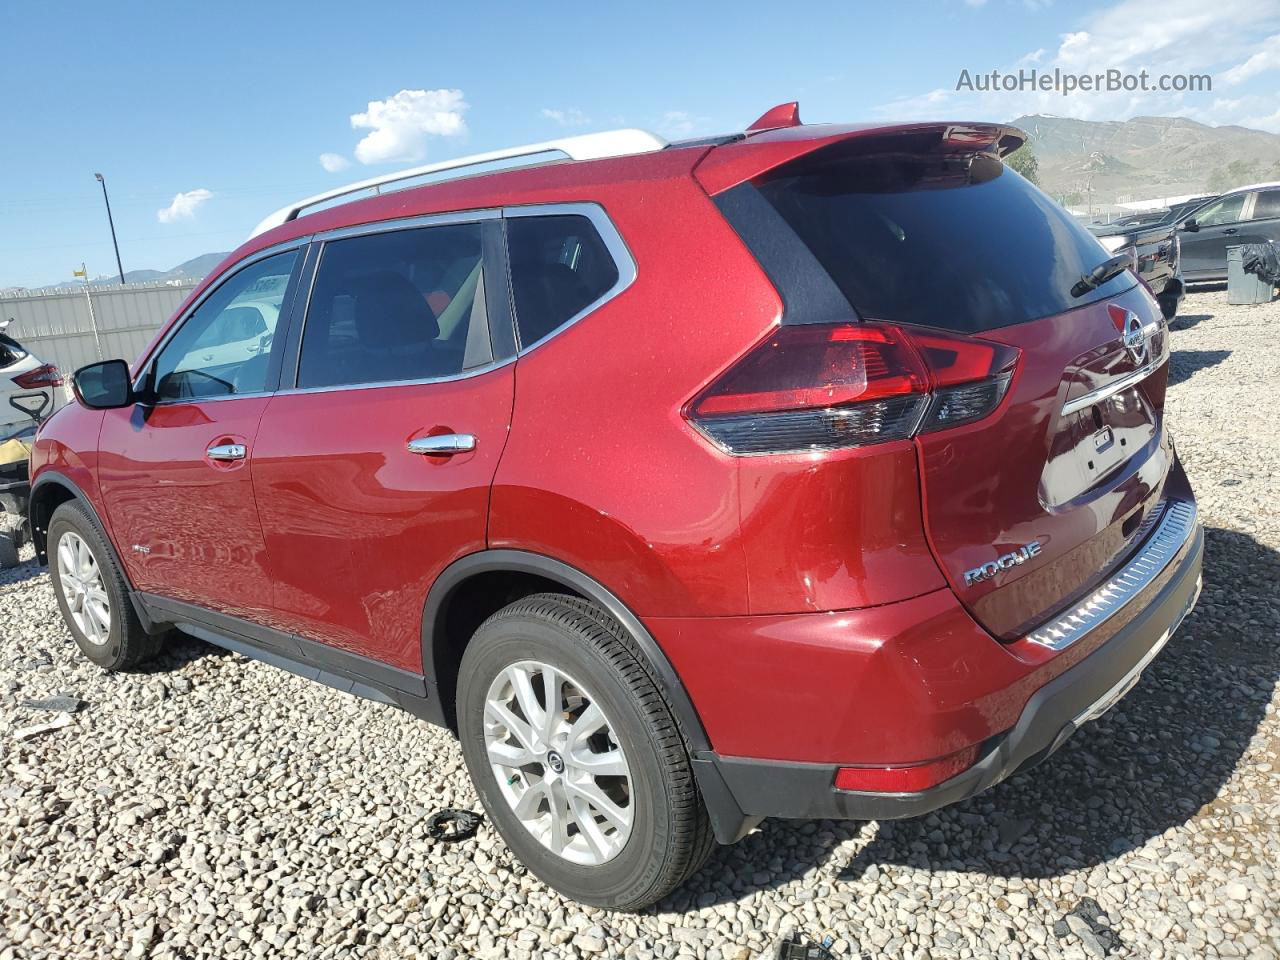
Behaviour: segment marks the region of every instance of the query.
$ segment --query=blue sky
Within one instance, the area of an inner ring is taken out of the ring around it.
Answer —
[[[917,0],[910,2],[677,3],[552,5],[535,3],[261,2],[251,3],[10,3],[0,13],[0,90],[4,135],[0,149],[0,287],[67,281],[82,260],[95,276],[115,269],[95,170],[107,175],[125,269],[167,269],[198,253],[235,248],[263,215],[296,198],[398,167],[521,143],[621,126],[640,126],[673,137],[739,129],[772,104],[798,98],[806,122],[918,117],[1007,120],[1027,111],[1113,120],[1140,114],[1181,114],[1209,123],[1240,123],[1280,133],[1280,0],[1067,2],[1047,0]],[[976,73],[1020,65],[1091,72],[1108,69],[1211,72],[1214,92],[1184,95],[973,93],[954,90],[962,68]]]

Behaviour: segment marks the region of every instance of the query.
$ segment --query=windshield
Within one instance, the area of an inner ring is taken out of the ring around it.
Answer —
[[[834,155],[828,147],[757,187],[809,247],[863,318],[977,332],[1049,316],[1121,293],[1135,285],[1135,278],[1126,271],[1077,299],[1071,295],[1072,286],[1111,255],[1058,204],[990,154],[963,154],[892,149],[892,141]]]

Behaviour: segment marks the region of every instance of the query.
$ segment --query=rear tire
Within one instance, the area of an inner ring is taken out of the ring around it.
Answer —
[[[576,597],[542,593],[513,603],[484,622],[467,647],[460,666],[457,705],[459,734],[468,768],[488,815],[514,854],[540,879],[575,901],[631,912],[652,905],[681,884],[706,861],[714,841],[707,813],[695,781],[686,747],[670,708],[646,670],[627,632],[600,607]],[[554,707],[547,712],[548,688]]]
[[[96,522],[78,501],[72,500],[59,506],[53,513],[48,530],[49,572],[62,616],[76,643],[86,658],[109,671],[130,669],[154,657],[164,642],[164,634],[150,635],[143,626],[129,598],[129,587],[111,549]]]

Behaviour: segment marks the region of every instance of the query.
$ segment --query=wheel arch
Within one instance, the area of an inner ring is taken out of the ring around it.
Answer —
[[[453,701],[457,666],[471,635],[459,636],[457,603],[472,589],[515,583],[517,592],[509,597],[501,592],[487,604],[495,611],[520,596],[549,590],[571,593],[599,604],[630,633],[646,661],[652,677],[670,705],[692,755],[711,750],[706,731],[683,684],[667,656],[642,622],[611,590],[578,569],[547,556],[521,550],[497,549],[482,551],[457,560],[437,577],[425,601],[421,631],[423,671],[437,688],[446,717],[456,726]]]
[[[53,471],[45,471],[38,476],[32,486],[29,498],[29,516],[32,539],[39,563],[48,564],[47,539],[49,521],[58,507],[67,502],[76,501],[84,508],[112,555],[112,559],[128,587],[128,598],[142,625],[150,634],[159,631],[138,597],[127,569],[121,559],[117,546],[92,501],[75,482],[63,474]]]
[[[62,504],[71,500],[78,500],[85,508],[115,555],[114,559],[123,571],[118,552],[93,504],[76,483],[64,474],[46,470],[37,477],[30,490],[28,509],[31,533],[39,562],[47,564],[47,542],[48,524],[55,510]]]

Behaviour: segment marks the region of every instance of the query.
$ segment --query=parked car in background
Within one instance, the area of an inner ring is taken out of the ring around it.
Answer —
[[[28,351],[13,335],[12,320],[0,321],[0,441],[32,426],[33,419],[48,416],[71,398],[70,388],[55,365],[43,361]]]
[[[1113,254],[1127,254],[1131,257],[1134,271],[1147,285],[1155,296],[1166,320],[1172,319],[1176,314],[1184,294],[1184,284],[1180,266],[1180,238],[1174,224],[1157,221],[1138,224],[1117,221],[1109,225],[1090,225],[1088,229],[1098,238],[1103,247]]]
[[[1219,195],[1206,195],[1169,205],[1161,222],[1175,224],[1181,221],[1185,215],[1217,199]]]
[[[1196,208],[1182,212],[1178,222],[1180,234],[1183,273],[1187,282],[1225,281],[1227,277],[1226,253],[1228,246],[1269,242],[1280,243],[1280,181],[1236,188]]]
[[[133,668],[155,653],[172,627],[451,728],[494,827],[535,875],[577,900],[621,910],[650,906],[699,869],[715,842],[736,842],[765,817],[875,819],[917,816],[969,797],[1043,760],[1128,692],[1199,596],[1203,531],[1163,416],[1171,338],[1152,294],[1053,200],[1001,162],[1026,135],[998,124],[928,123],[802,126],[794,103],[773,108],[742,133],[673,143],[639,130],[589,134],[381,176],[381,195],[349,201],[358,184],[295,203],[273,215],[196,290],[134,365],[109,360],[76,372],[77,398],[40,429],[32,455],[31,532],[71,636],[87,659],[107,669]],[[207,330],[245,344],[244,303],[267,301],[265,351],[228,361]],[[395,191],[396,184],[431,172],[453,179]]]

